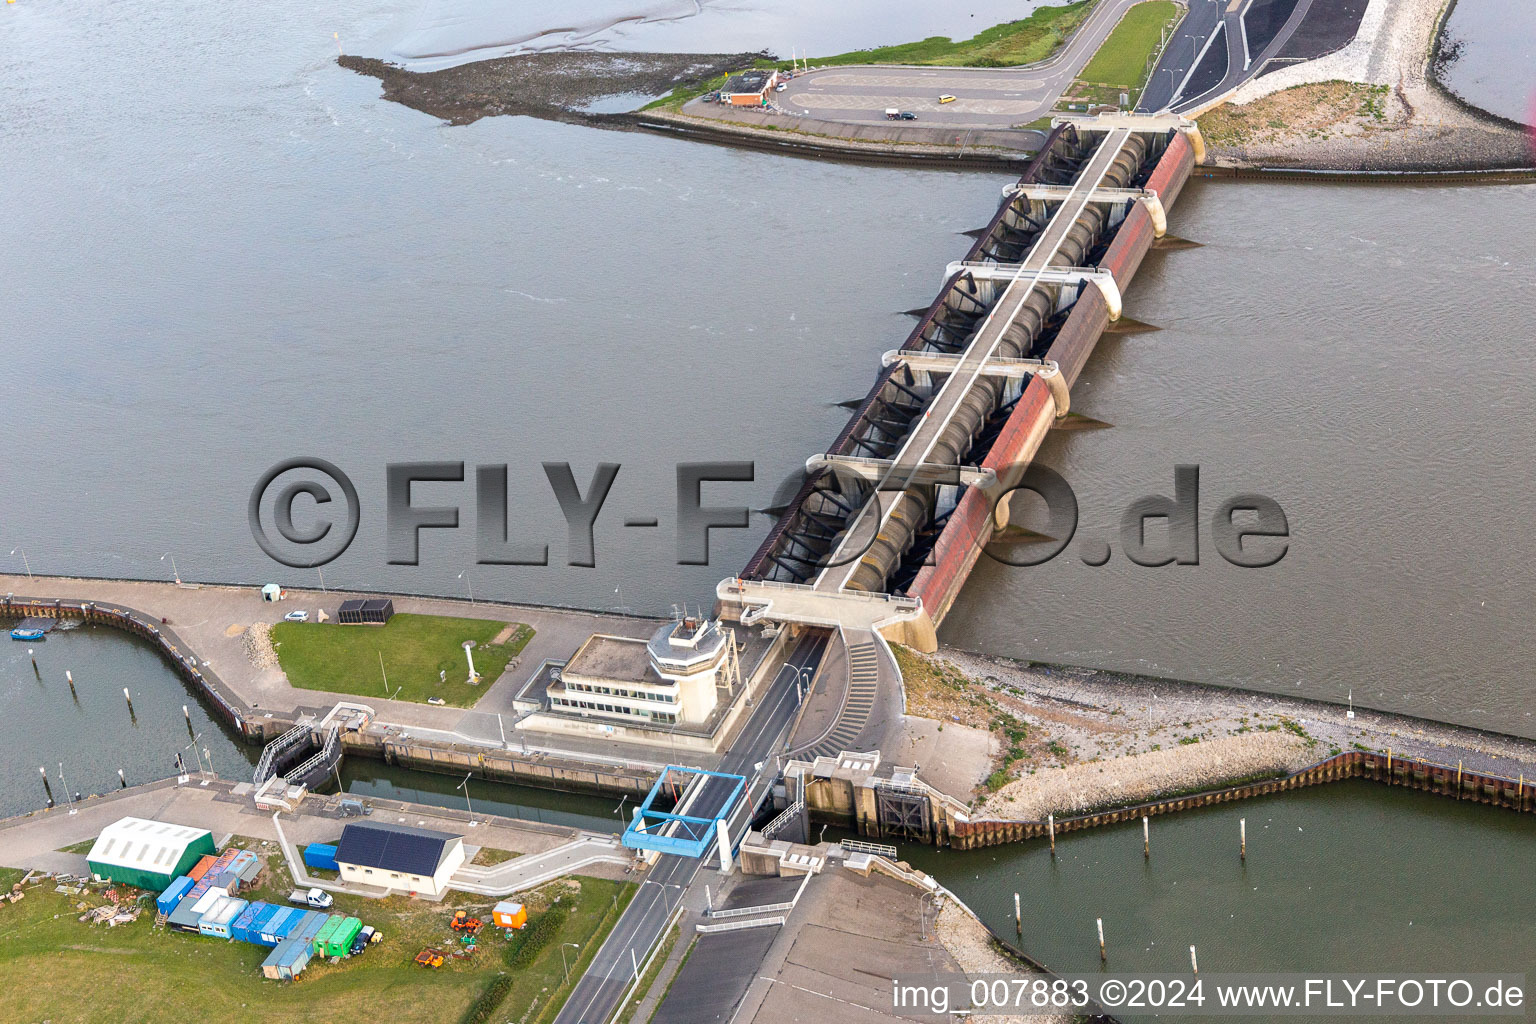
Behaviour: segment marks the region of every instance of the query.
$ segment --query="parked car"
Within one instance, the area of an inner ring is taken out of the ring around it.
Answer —
[[[944,94],[939,97],[939,103],[944,104],[953,102],[957,99],[954,95]]]
[[[905,121],[914,121],[917,119],[917,115],[913,112],[909,111],[902,111],[899,115],[899,119]]]
[[[290,903],[302,906],[307,906],[319,909],[326,909],[332,906],[333,898],[330,894],[318,888],[313,888],[306,890],[294,890],[289,897]]]
[[[284,617],[285,620],[291,622],[306,622],[309,616],[307,610],[296,610],[286,614]]]
[[[348,955],[355,955],[360,953],[369,945],[375,930],[370,926],[364,926],[354,938],[349,949]]]
[[[783,92],[787,87],[787,83],[781,83],[775,86],[775,92]]]

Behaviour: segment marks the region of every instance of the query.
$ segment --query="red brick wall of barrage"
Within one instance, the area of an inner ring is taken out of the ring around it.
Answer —
[[[907,593],[920,598],[936,626],[943,620],[991,535],[994,523],[990,499],[975,488],[968,488],[935,544],[930,564],[921,569]],[[1032,458],[1054,409],[1045,384],[1033,377],[982,465],[996,470]],[[1109,321],[1107,303],[1096,287],[1087,286],[1052,344],[1047,356],[1058,363],[1069,384],[1074,383]],[[1151,217],[1138,202],[1123,220],[1101,264],[1111,271],[1123,294],[1155,238]],[[1167,209],[1171,207],[1194,166],[1193,148],[1183,134],[1175,134],[1149,179],[1147,187],[1156,191]]]

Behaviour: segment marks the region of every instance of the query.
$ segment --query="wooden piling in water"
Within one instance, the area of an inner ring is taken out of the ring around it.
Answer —
[[[1146,814],[1142,818],[1143,823],[1144,839],[1144,859],[1150,859],[1149,818]]]
[[[1240,860],[1245,862],[1246,858],[1246,818],[1240,819]]]
[[[1101,957],[1101,962],[1107,962],[1107,955],[1104,936],[1102,918],[1098,918],[1096,922],[1098,935],[1099,946]]]

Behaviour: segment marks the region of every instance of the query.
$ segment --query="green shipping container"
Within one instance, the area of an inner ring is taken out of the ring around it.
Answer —
[[[324,956],[343,956],[349,953],[352,942],[361,930],[362,924],[360,920],[354,917],[339,919],[339,924],[325,941],[324,946]]]
[[[322,956],[327,955],[326,951],[327,945],[332,935],[345,919],[338,915],[329,915],[321,929],[315,935],[311,943],[314,953]]]

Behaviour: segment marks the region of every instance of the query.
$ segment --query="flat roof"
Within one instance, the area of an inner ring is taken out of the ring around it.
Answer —
[[[767,86],[771,77],[775,72],[754,69],[740,72],[730,75],[722,86],[720,91],[723,95],[736,94],[750,94],[761,93]]]
[[[666,682],[653,672],[647,640],[593,633],[581,646],[562,671],[563,676],[571,675],[620,682],[642,682],[660,685]]]

